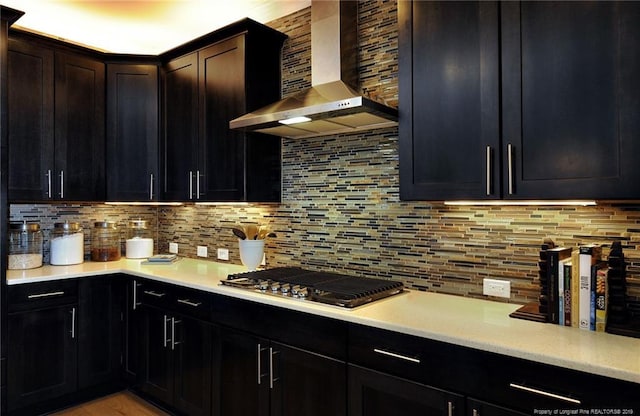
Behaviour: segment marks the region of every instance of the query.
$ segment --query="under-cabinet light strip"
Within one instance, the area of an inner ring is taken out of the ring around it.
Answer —
[[[598,204],[593,200],[462,200],[460,201],[444,201],[444,205],[459,206],[534,206],[594,206]]]

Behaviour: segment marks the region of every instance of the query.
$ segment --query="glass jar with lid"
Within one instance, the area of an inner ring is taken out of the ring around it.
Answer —
[[[94,261],[103,262],[119,260],[121,256],[120,235],[115,223],[110,221],[106,221],[95,222],[91,234],[91,260]]]
[[[154,241],[148,228],[146,220],[140,219],[129,221],[127,232],[126,247],[126,257],[135,259],[140,258],[147,258],[153,256]]]
[[[9,232],[8,269],[29,269],[41,267],[43,263],[43,237],[39,223],[23,221],[19,223],[10,223]]]
[[[68,265],[79,264],[84,261],[84,235],[83,230],[80,224],[76,222],[66,222],[62,223],[55,223],[53,231],[51,232],[50,245],[50,265]]]

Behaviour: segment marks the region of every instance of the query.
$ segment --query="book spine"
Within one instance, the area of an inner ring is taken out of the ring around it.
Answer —
[[[564,268],[564,326],[572,326],[572,306],[573,302],[572,285],[572,263],[565,263]]]
[[[549,251],[548,254],[547,288],[548,310],[548,322],[556,324],[558,323],[558,309],[559,311],[558,302],[558,266],[559,261],[557,253]]]
[[[600,256],[599,247],[595,246],[580,246],[579,263],[579,327],[588,331],[591,327],[591,294],[592,290],[591,285],[591,270],[592,266]]]
[[[579,291],[580,287],[579,268],[579,250],[575,250],[572,254],[571,286],[571,311],[572,309],[571,318],[571,326],[578,328],[579,326]]]
[[[603,267],[597,270],[595,288],[595,330],[598,332],[604,332],[606,327],[608,294],[608,272],[607,268]]]
[[[558,263],[557,283],[558,309],[558,325],[565,325],[565,304],[564,281],[564,271],[565,261],[561,259]]]

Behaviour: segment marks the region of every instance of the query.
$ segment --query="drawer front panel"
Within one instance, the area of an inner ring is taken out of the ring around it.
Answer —
[[[8,308],[9,312],[14,312],[32,309],[36,309],[68,304],[76,303],[78,294],[77,283],[77,279],[67,279],[55,281],[32,283],[13,285],[8,286]]]

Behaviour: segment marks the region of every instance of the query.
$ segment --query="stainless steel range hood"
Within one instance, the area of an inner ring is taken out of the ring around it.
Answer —
[[[355,132],[397,126],[398,110],[364,96],[353,87],[357,82],[357,1],[337,0],[315,0],[311,6],[311,47],[312,87],[233,120],[229,123],[230,128],[264,133],[289,138],[303,138]],[[295,122],[295,118],[304,117],[307,121]]]

